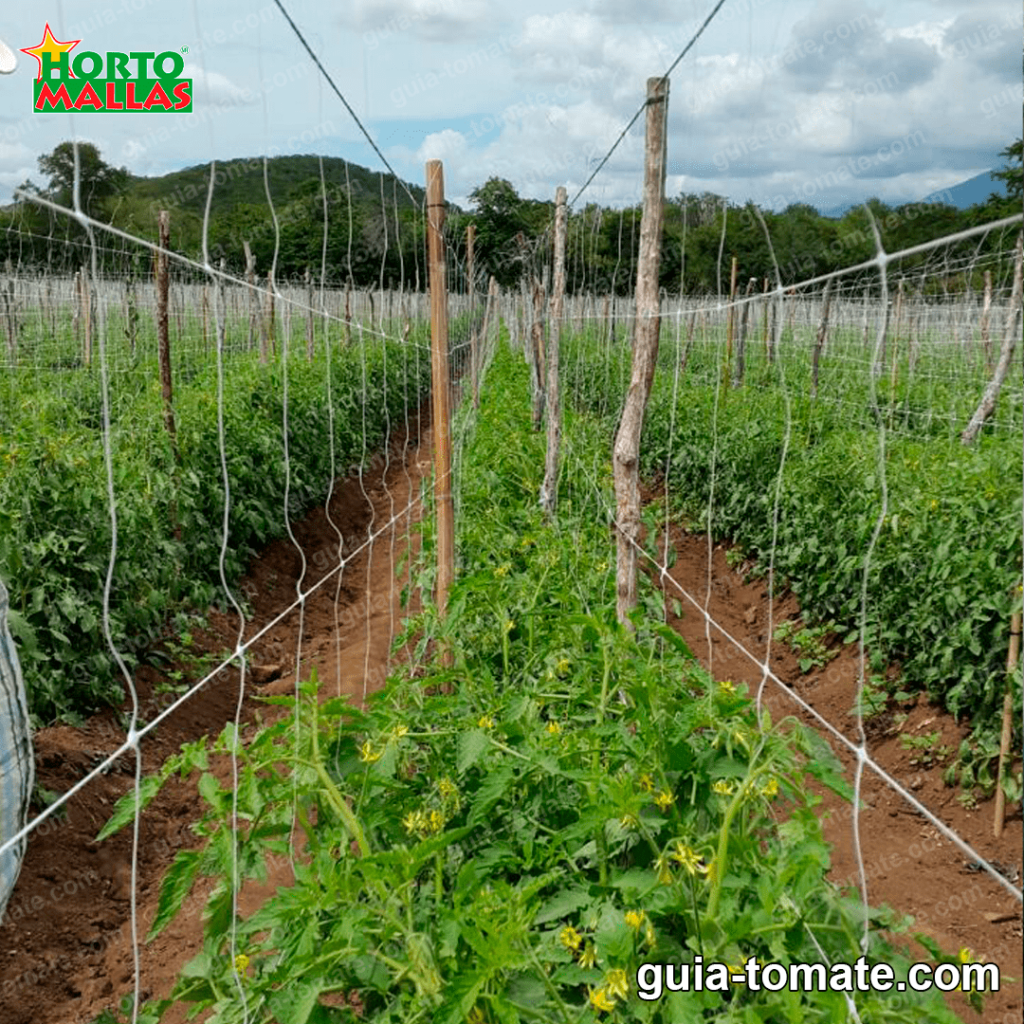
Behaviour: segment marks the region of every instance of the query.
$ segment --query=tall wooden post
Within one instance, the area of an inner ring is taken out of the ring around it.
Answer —
[[[255,257],[250,248],[249,242],[243,239],[243,244],[246,267],[245,275],[247,284],[248,305],[249,313],[249,330],[248,347],[250,351],[255,345],[258,317],[256,306],[258,298],[255,286]]]
[[[826,339],[828,328],[833,278],[829,278],[826,283],[823,295],[822,311],[812,355],[812,378],[811,397],[816,400],[818,392],[819,369],[820,355]]]
[[[1017,323],[1021,315],[1022,294],[1024,294],[1024,280],[1022,280],[1022,259],[1024,259],[1024,233],[1020,233],[1017,239],[1014,278],[1010,302],[1004,323],[1000,356],[990,381],[986,388],[981,401],[971,420],[960,436],[964,446],[973,443],[984,424],[992,414],[996,406],[1001,388],[1007,374],[1016,344]]]
[[[1020,647],[1022,624],[1021,612],[1013,612],[1011,618],[1011,627],[1007,663],[1007,682],[1004,700],[999,758],[997,767],[995,814],[992,832],[997,839],[1001,836],[1005,821],[1005,793],[1003,789],[1003,777],[1009,760],[1012,731],[1012,719],[1014,678]]]
[[[729,382],[731,371],[734,332],[735,318],[735,304],[737,292],[738,260],[734,254],[731,261],[729,304],[727,315],[727,331],[725,363],[723,367],[723,385]]]
[[[429,160],[425,166],[427,193],[428,248],[430,275],[432,402],[433,419],[432,424],[434,447],[435,500],[437,513],[437,545],[438,567],[436,600],[439,614],[443,619],[447,607],[448,593],[454,574],[454,523],[451,490],[451,444],[449,406],[448,317],[443,229],[445,216],[443,165],[441,160]],[[451,652],[445,652],[444,656],[447,664]]]
[[[169,271],[167,251],[169,247],[170,211],[160,210],[158,220],[158,230],[159,250],[157,254],[157,320],[158,352],[165,428],[167,429],[177,460],[176,433],[172,401],[172,383],[168,319]]]
[[[307,297],[306,337],[307,359],[311,363],[314,357],[314,337],[313,284],[312,275],[310,270],[307,266],[305,273],[305,278]]]
[[[666,129],[669,83],[668,78],[650,78],[647,82],[645,175],[636,290],[636,314],[630,383],[613,448],[613,465],[617,512],[617,617],[624,626],[631,628],[628,616],[637,603],[636,556],[640,522],[640,503],[638,467],[641,432],[657,358],[660,328],[659,274],[666,159]]]
[[[261,338],[261,362],[266,363],[268,345],[272,355],[276,358],[276,325],[273,271],[267,270],[267,289],[266,310],[263,330]]]
[[[466,231],[467,275],[467,289],[470,299],[470,364],[472,395],[474,408],[478,408],[479,404],[478,383],[478,340],[474,316],[475,312],[474,303],[475,294],[474,257],[476,228],[475,224],[468,224]]]
[[[560,336],[565,284],[565,254],[567,215],[567,193],[564,186],[559,186],[556,191],[554,250],[554,273],[553,292],[550,304],[550,322],[547,371],[547,442],[545,474],[540,493],[540,503],[546,515],[553,515],[557,502],[557,488],[561,426],[559,379]]]

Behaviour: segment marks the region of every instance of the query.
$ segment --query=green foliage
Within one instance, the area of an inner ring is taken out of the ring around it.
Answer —
[[[101,609],[112,536],[103,452],[99,374],[82,368],[67,376],[58,392],[11,374],[0,385],[12,398],[0,426],[0,570],[11,592],[11,629],[17,640],[33,718],[38,722],[73,720],[104,703],[123,700],[122,684],[101,629]],[[178,609],[208,607],[220,591],[219,566],[224,498],[217,417],[216,369],[211,359],[177,372],[175,407],[180,462],[176,465],[163,423],[159,381],[154,363],[140,360],[132,370],[119,376],[110,397],[118,544],[111,589],[111,633],[130,668],[164,633],[169,616]],[[226,577],[234,585],[256,549],[285,532],[285,520],[299,517],[326,494],[331,478],[331,431],[324,393],[328,375],[323,345],[313,363],[293,356],[287,361],[289,481],[286,506],[286,469],[282,454],[284,362],[260,366],[254,352],[229,356],[225,372],[224,439],[231,496]],[[334,473],[339,477],[371,456],[409,404],[416,405],[429,386],[429,363],[394,343],[368,343],[332,351],[329,377],[333,396]]]
[[[833,622],[842,640],[857,640],[862,617],[873,670],[899,661],[903,691],[926,693],[957,716],[970,715],[974,727],[995,734],[1003,701],[1009,620],[1021,571],[1020,527],[1023,502],[1019,480],[1005,469],[1019,459],[1021,407],[1013,393],[1002,396],[998,422],[988,425],[974,447],[960,444],[957,424],[966,424],[986,383],[982,373],[964,378],[955,390],[934,380],[951,376],[948,348],[922,349],[913,378],[903,361],[897,391],[879,396],[890,427],[884,446],[886,505],[883,511],[878,423],[871,413],[870,381],[849,356],[862,351],[855,332],[834,334],[821,375],[820,401],[809,398],[807,350],[790,345],[783,364],[768,365],[762,352],[750,352],[746,385],[719,392],[721,339],[716,336],[691,347],[685,380],[674,383],[680,348],[664,336],[644,430],[641,471],[649,478],[668,478],[674,511],[698,528],[739,544],[761,575],[772,562],[777,586],[788,586],[798,597],[805,622],[815,630]],[[611,435],[624,397],[629,348],[582,335],[563,340],[563,387],[569,401],[600,418]],[[1014,722],[1020,722],[1020,688],[1016,688]],[[803,655],[809,666],[825,654]]]
[[[860,954],[865,910],[824,881],[830,858],[804,780],[810,770],[829,780],[839,767],[825,745],[792,721],[758,727],[751,700],[730,683],[714,684],[660,618],[636,613],[634,633],[617,623],[607,533],[584,465],[604,450],[591,422],[567,417],[565,441],[583,460],[564,467],[557,523],[545,522],[536,504],[543,440],[530,429],[524,362],[503,350],[491,368],[472,447],[465,453],[459,540],[460,569],[443,623],[431,607],[409,620],[397,646],[420,638],[421,670],[393,677],[363,713],[339,698],[320,702],[315,676],[297,694],[268,699],[292,713],[243,744],[229,725],[212,747],[237,758],[237,787],[223,788],[193,751],[181,754],[156,780],[196,767],[205,811],[195,828],[205,845],[180,854],[164,881],[154,932],[171,920],[202,875],[217,880],[206,905],[203,947],[185,968],[170,998],[144,1008],[158,1020],[180,1001],[209,1021],[296,1024],[352,1021],[354,999],[365,1022],[594,1022],[609,1005],[625,1021],[829,1021],[846,1018],[844,998],[827,992],[748,992],[744,986],[647,1002],[636,998],[636,968],[646,961],[692,964],[698,955],[740,966],[750,956],[789,963],[855,960]],[[955,1020],[937,994],[892,1001],[871,992],[855,997],[864,1023]],[[263,879],[270,857],[293,864],[295,879],[247,917],[235,914],[234,894],[246,878]],[[908,962],[871,928],[867,960],[889,962],[902,979]],[[302,851],[292,857],[290,839],[295,823]],[[428,524],[423,558],[433,546]]]

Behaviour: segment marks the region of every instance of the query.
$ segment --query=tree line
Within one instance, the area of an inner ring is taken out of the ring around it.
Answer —
[[[261,275],[272,269],[279,281],[301,278],[308,268],[318,280],[322,266],[330,285],[423,289],[426,285],[424,190],[336,158],[300,156],[232,160],[216,166],[207,237],[210,262],[241,276],[247,243]],[[1008,164],[994,175],[1007,189],[964,211],[942,203],[889,204],[873,199],[838,218],[824,216],[807,203],[795,203],[778,212],[734,203],[715,193],[685,193],[666,199],[660,283],[668,294],[710,294],[728,291],[731,260],[736,257],[742,280],[775,281],[776,268],[787,285],[872,259],[876,255],[875,227],[889,253],[1022,211],[1022,139],[1001,151]],[[155,241],[157,210],[172,210],[172,248],[200,262],[211,167],[205,164],[155,178],[141,178],[107,164],[94,144],[78,145],[79,204],[86,214],[135,236]],[[455,269],[449,287],[465,290],[465,228],[475,224],[478,288],[492,275],[505,287],[516,287],[548,262],[555,203],[521,197],[509,181],[494,176],[470,193],[471,210],[450,205],[446,228]],[[566,261],[568,291],[628,295],[633,291],[642,207],[607,208],[592,203],[570,212]],[[88,261],[89,241],[79,222],[25,198],[0,211],[0,267],[72,272]],[[929,271],[927,289],[955,292],[979,287],[981,255],[1006,252],[1013,242],[990,236],[944,253],[949,273],[934,274],[934,253],[921,254],[917,262]],[[38,160],[45,184],[24,183],[22,188],[64,206],[74,206],[75,148],[65,141]],[[102,272],[147,274],[152,255],[146,248],[98,230],[94,234]],[[900,268],[913,270],[913,259]]]

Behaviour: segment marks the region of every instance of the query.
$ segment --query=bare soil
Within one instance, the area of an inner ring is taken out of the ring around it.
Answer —
[[[309,598],[253,643],[240,710],[238,671],[226,668],[142,742],[143,772],[153,771],[184,742],[219,730],[239,712],[245,733],[273,717],[258,696],[293,691],[297,656],[301,679],[316,664],[325,693],[361,696],[383,685],[400,608],[396,563],[416,537],[408,532],[420,509],[394,519],[416,493],[429,461],[429,430],[419,424],[369,476],[339,482],[329,513],[344,535],[344,553],[359,552]],[[131,787],[136,761],[129,754],[72,800],[64,815],[34,832],[22,872],[0,931],[0,1024],[88,1024],[132,989],[135,972],[130,926],[131,828],[100,845],[93,841],[117,799]],[[957,995],[950,1003],[967,1021],[1004,1024],[1021,1022],[1022,939],[1020,906],[874,774],[865,771],[859,825],[870,901],[915,916],[917,929],[934,937],[948,951],[969,947],[977,959],[998,962],[1004,977],[1003,991],[988,998],[981,1018]],[[942,782],[942,757],[927,765],[900,737],[940,732],[936,747],[955,750],[967,728],[921,699],[869,722],[870,755],[987,858],[1000,864],[1019,886],[1022,836],[1020,806],[1011,807],[1002,838],[992,838],[992,805],[987,801],[968,811]],[[727,565],[725,545],[708,550],[707,539],[674,528],[669,535],[676,552],[670,578],[696,597],[715,621],[758,659],[764,657],[768,635],[767,587]],[[136,891],[139,935],[144,935],[154,915],[160,878],[178,850],[196,844],[189,826],[197,813],[194,783],[172,781],[141,817]],[[123,720],[111,709],[78,729],[62,726],[42,730],[34,737],[39,782],[48,789],[63,793],[124,741]],[[840,731],[853,738],[852,705],[858,666],[856,649],[840,648],[826,666],[803,674],[790,648],[773,641],[772,670]],[[139,946],[142,997],[167,995],[180,969],[201,947],[201,910],[209,890],[201,884],[180,915],[152,944]],[[294,604],[303,564],[298,549],[287,539],[273,543],[255,560],[242,586],[253,607],[246,638]],[[759,688],[762,671],[665,580],[666,596],[682,600],[682,616],[667,602],[668,620],[715,676]],[[857,867],[850,809],[826,790],[820,808],[833,852],[831,876],[838,884],[857,886]],[[324,577],[336,561],[338,535],[321,508],[292,528],[306,561],[305,588]],[[145,721],[172,699],[160,693],[174,665],[141,665],[135,676]],[[215,655],[235,646],[236,617],[213,611],[206,629],[194,632],[194,652]],[[249,913],[276,887],[293,881],[286,861],[272,866],[267,885],[243,890],[242,910]],[[774,721],[799,710],[771,681],[763,694]],[[800,616],[794,597],[775,601],[774,623]],[[211,766],[223,781],[230,779],[230,763]],[[849,768],[852,758],[837,750]]]

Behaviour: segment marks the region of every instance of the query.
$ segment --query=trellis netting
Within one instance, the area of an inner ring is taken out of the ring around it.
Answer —
[[[14,642],[8,627],[8,591],[0,580],[0,845],[20,831],[26,823],[34,775],[31,735],[26,696]],[[26,839],[22,840],[0,855],[0,920],[2,920],[7,902],[19,875]]]

